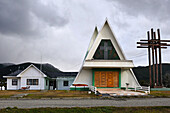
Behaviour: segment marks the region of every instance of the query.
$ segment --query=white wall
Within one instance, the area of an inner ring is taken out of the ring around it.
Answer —
[[[128,75],[127,70],[122,69],[121,72],[121,87],[126,87],[126,83],[128,83]]]
[[[133,73],[128,69],[121,69],[121,87],[126,87],[126,83],[129,83],[129,87],[140,86]],[[88,84],[86,85],[91,86],[92,84],[92,71],[91,69],[87,70],[89,69],[82,69],[80,73],[78,75],[73,84]]]
[[[75,80],[73,84],[87,84],[88,86],[92,86],[92,70],[90,69],[82,69],[79,74],[78,74],[76,79]]]
[[[130,71],[132,70],[126,69],[122,69],[121,74],[121,87],[126,87],[126,83],[129,83],[129,87],[140,86],[136,78],[135,79],[135,75]]]
[[[18,90],[19,89],[18,85],[12,85],[12,79],[18,79],[16,78],[7,78],[7,90]]]
[[[74,81],[75,77],[58,77],[57,80],[56,84],[57,82],[57,89],[60,90],[69,90],[71,85],[72,85],[73,81]],[[68,86],[64,86],[63,82],[65,81],[69,81],[69,82]]]
[[[22,72],[21,79],[21,86],[19,87],[25,87],[30,86],[30,90],[44,90],[45,88],[45,80],[43,75],[33,67],[30,67],[30,68],[23,73]],[[27,85],[27,79],[38,79],[38,83],[39,81],[38,85]]]

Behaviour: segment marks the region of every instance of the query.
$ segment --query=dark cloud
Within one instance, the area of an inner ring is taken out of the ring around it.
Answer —
[[[63,70],[78,70],[81,65],[85,55],[87,47],[94,29],[95,25],[100,29],[104,22],[106,17],[107,17],[112,29],[116,36],[119,43],[128,59],[134,60],[135,65],[146,65],[147,60],[147,56],[137,57],[136,56],[147,54],[147,50],[139,49],[136,48],[136,42],[142,38],[146,37],[146,31],[152,27],[156,28],[160,28],[163,39],[170,37],[169,27],[170,25],[169,14],[170,10],[170,1],[166,0],[64,0],[0,0],[0,51],[1,55],[0,59],[0,63],[10,63],[8,62],[18,63],[30,61],[35,62],[40,62],[42,57],[42,61],[51,63]],[[168,54],[165,54],[164,58],[168,61]]]
[[[8,0],[1,0],[0,3],[0,32],[4,34],[25,34],[29,32],[31,30],[29,29],[31,26],[31,20],[29,12],[29,3],[21,0],[17,1],[19,2]]]
[[[129,14],[130,15],[134,16],[145,15],[145,17],[149,18],[150,19],[154,19],[152,20],[158,19],[160,21],[164,21],[170,18],[169,11],[170,13],[170,1],[168,0],[116,0],[118,1],[113,1],[119,4],[120,6],[120,10],[121,10]],[[109,0],[107,1],[111,1],[113,0]]]
[[[50,7],[47,3],[46,5],[40,2],[41,1],[29,0],[25,1],[21,0],[16,0],[18,1],[12,0],[0,0],[0,33],[4,34],[17,35],[24,37],[35,35],[38,33],[39,35],[41,30],[45,25],[50,26],[57,27],[61,27],[68,23],[68,17],[67,19],[63,17],[58,13],[57,6],[52,6]],[[41,19],[44,23],[44,26],[41,22]]]
[[[67,15],[63,15],[63,17],[60,13],[59,15],[59,9],[53,4],[45,4],[47,5],[41,4],[37,2],[37,4],[33,4],[31,11],[40,19],[47,23],[49,26],[58,27],[59,27],[63,26],[68,23],[68,20]]]

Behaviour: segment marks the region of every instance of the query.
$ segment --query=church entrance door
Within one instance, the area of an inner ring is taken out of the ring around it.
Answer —
[[[95,80],[94,80],[96,88],[97,87],[119,87],[119,72],[117,71],[95,71]]]

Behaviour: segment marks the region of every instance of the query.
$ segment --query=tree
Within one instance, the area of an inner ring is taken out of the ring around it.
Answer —
[[[163,83],[165,87],[170,87],[170,81],[169,83],[170,79],[170,73],[166,73],[164,77],[163,78]]]

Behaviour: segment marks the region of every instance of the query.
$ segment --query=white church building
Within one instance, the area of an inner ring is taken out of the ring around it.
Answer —
[[[86,55],[83,62],[82,67],[79,72],[73,83],[74,84],[78,84],[81,86],[76,86],[76,90],[89,90],[89,87],[94,86],[98,88],[117,88],[121,89],[126,87],[128,85],[129,88],[133,88],[136,86],[140,86],[131,68],[135,67],[132,61],[133,60],[127,60],[124,55],[120,46],[118,43],[116,38],[108,22],[108,20],[106,20],[103,26],[99,32],[98,31],[96,27],[95,29],[91,39]],[[75,86],[71,86],[70,88],[71,90],[75,90]],[[88,86],[85,87],[80,85],[84,84]],[[127,38],[127,42],[128,44],[128,40]]]

